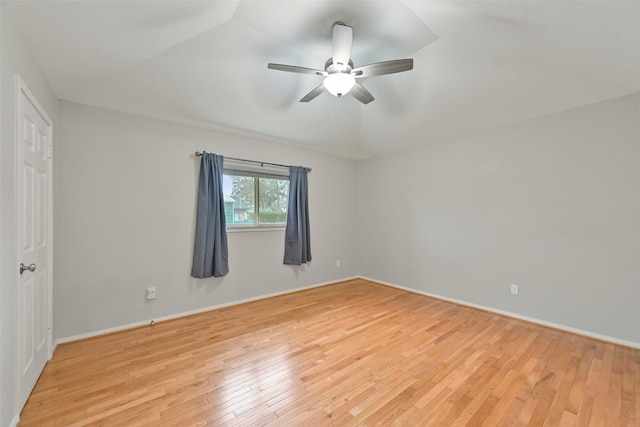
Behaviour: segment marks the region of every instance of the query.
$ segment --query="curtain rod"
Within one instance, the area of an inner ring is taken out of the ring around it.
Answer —
[[[260,164],[261,166],[268,165],[286,168],[288,168],[291,166],[281,164],[266,162],[250,160],[238,158],[228,157],[223,157],[226,159],[249,163]],[[202,152],[196,151],[194,156],[198,157],[202,156]],[[304,168],[311,173],[312,169],[308,167]]]

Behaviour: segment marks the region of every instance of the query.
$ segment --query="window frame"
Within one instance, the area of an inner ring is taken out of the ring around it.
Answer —
[[[254,210],[254,220],[253,224],[242,224],[226,223],[227,232],[243,232],[266,231],[284,231],[286,228],[286,217],[283,223],[262,224],[258,223],[260,216],[260,178],[287,181],[287,185],[290,186],[290,179],[288,170],[281,173],[273,171],[265,172],[261,171],[257,171],[251,168],[234,167],[223,167],[223,176],[241,176],[253,178]],[[288,213],[288,200],[287,202],[287,211]]]

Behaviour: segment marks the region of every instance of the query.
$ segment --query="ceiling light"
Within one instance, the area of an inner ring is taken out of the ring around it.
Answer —
[[[324,80],[323,84],[330,93],[335,96],[340,97],[348,93],[355,84],[355,78],[351,75],[347,73],[343,72],[336,72],[338,73],[329,74]]]

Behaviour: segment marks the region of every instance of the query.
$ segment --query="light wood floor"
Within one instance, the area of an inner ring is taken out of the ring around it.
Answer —
[[[640,426],[640,350],[625,348],[360,280],[355,280],[232,307],[59,346],[42,375],[21,416],[21,425],[150,425],[157,426],[228,425],[347,426],[351,425],[446,426],[549,425]]]

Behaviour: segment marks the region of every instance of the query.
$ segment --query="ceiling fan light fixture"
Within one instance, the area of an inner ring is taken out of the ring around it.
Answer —
[[[324,70],[281,64],[269,63],[267,68],[277,70],[305,74],[312,74],[325,77],[322,83],[313,89],[300,99],[300,102],[306,103],[314,99],[326,91],[334,96],[339,97],[349,93],[360,102],[365,105],[375,100],[371,93],[360,84],[356,84],[355,79],[397,73],[413,69],[413,59],[404,59],[385,61],[369,64],[354,68],[353,62],[350,58],[352,47],[353,28],[337,21],[332,27],[333,36],[332,41],[332,56],[326,61]]]
[[[324,79],[323,84],[330,93],[335,96],[340,97],[348,93],[355,84],[355,78],[351,75],[347,73],[343,72],[337,72],[329,75]]]

